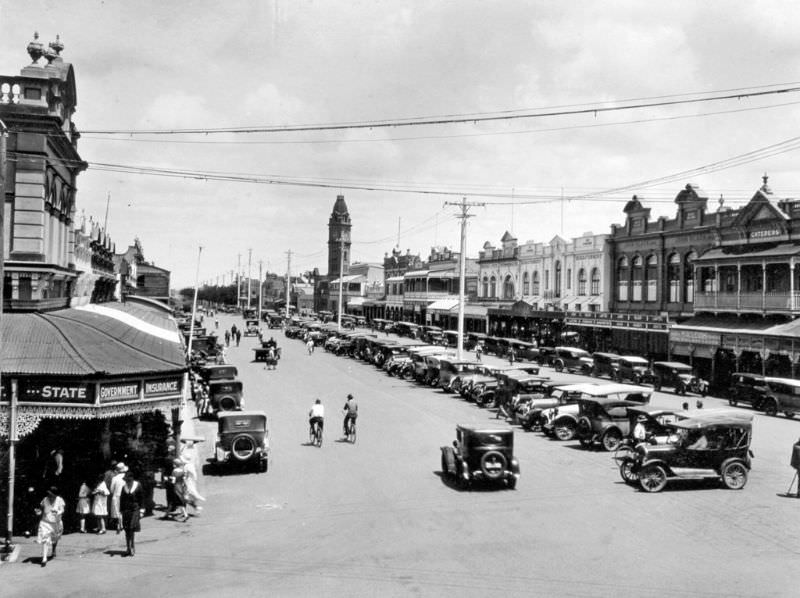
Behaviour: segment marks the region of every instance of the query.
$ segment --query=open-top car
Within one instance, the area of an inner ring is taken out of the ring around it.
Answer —
[[[708,388],[708,382],[700,378],[694,374],[692,366],[679,362],[655,362],[653,365],[654,387],[656,391],[660,391],[664,387],[671,387],[675,389],[675,393],[681,395],[685,395],[688,391],[705,396]]]
[[[458,360],[454,358],[442,358],[439,363],[439,373],[438,386],[446,392],[453,392],[452,382],[458,376],[467,373],[476,371],[481,363],[470,360]]]
[[[598,397],[582,397],[579,401],[579,417],[576,434],[581,446],[587,448],[592,446],[595,442],[599,442],[604,450],[613,452],[618,448],[623,438],[628,435],[630,431],[627,413],[627,408],[636,405],[629,401],[617,399]]]
[[[674,438],[675,431],[672,425],[680,419],[684,419],[689,416],[689,412],[649,405],[636,405],[627,407],[627,412],[629,431],[618,446],[615,453],[614,458],[619,468],[622,479],[627,483],[634,483],[639,478],[630,471],[635,461],[635,446],[644,442],[650,444],[663,444]]]
[[[478,480],[502,484],[512,489],[516,487],[520,472],[519,464],[513,452],[514,441],[513,430],[505,429],[487,429],[459,424],[456,428],[456,439],[451,446],[441,446],[441,459],[442,475],[451,479],[463,487],[468,488],[472,482]]]
[[[653,373],[649,365],[649,361],[642,357],[630,355],[624,355],[619,357],[617,365],[617,373],[616,380],[621,383],[628,381],[636,384],[653,383]]]
[[[245,336],[258,336],[260,331],[259,320],[255,319],[247,319],[245,323],[243,334]]]
[[[214,457],[212,464],[216,469],[225,466],[252,467],[261,472],[268,471],[269,445],[266,413],[259,411],[241,411],[233,413],[221,413],[218,418],[218,431]]]
[[[746,484],[751,466],[752,454],[749,450],[752,430],[752,412],[725,413],[710,413],[684,419],[673,423],[676,433],[673,441],[657,445],[639,444],[636,448],[636,457],[630,471],[637,477],[641,489],[647,492],[658,492],[664,489],[670,479],[720,479],[728,489],[742,489]]]

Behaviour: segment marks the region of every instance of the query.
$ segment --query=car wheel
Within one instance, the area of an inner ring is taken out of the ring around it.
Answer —
[[[570,422],[566,422],[555,425],[554,429],[554,433],[556,438],[561,441],[568,441],[574,439],[576,431],[574,425]]]
[[[498,451],[489,451],[481,457],[480,464],[481,471],[486,478],[492,480],[497,480],[504,474],[507,465],[507,461],[504,455]]]
[[[795,413],[791,411],[785,411],[784,414],[787,418],[791,419],[794,418]]]
[[[632,471],[635,461],[630,458],[623,458],[619,466],[619,472],[622,479],[626,484],[632,485],[639,481],[639,476]]]
[[[653,493],[662,491],[665,487],[667,483],[667,475],[665,470],[660,465],[650,465],[643,468],[639,475],[639,480],[640,486],[644,491]]]
[[[219,411],[232,411],[236,410],[237,406],[236,399],[230,396],[225,396],[219,399],[218,406]]]
[[[266,458],[262,458],[260,463],[259,470],[262,473],[266,473],[268,470],[268,459]]]
[[[778,411],[778,407],[777,402],[773,399],[765,400],[763,405],[765,414],[769,416],[776,416]]]
[[[621,442],[622,438],[620,432],[617,430],[613,429],[607,431],[602,438],[602,445],[605,450],[609,452],[613,452],[618,448]]]
[[[738,401],[735,399],[731,399],[733,398],[729,399],[729,405],[734,407],[737,406]]]
[[[563,372],[564,368],[564,364],[560,361],[558,361],[554,364],[554,368],[556,372]]]
[[[512,476],[508,478],[507,477],[506,483],[508,488],[512,490],[516,489],[517,482],[517,478],[516,476]]]
[[[231,443],[231,453],[236,460],[241,461],[247,461],[254,455],[256,448],[255,443],[252,437],[245,434],[235,436]]]
[[[588,436],[581,436],[579,438],[578,437],[580,445],[584,448],[588,448],[592,447],[593,443],[592,437]]]
[[[723,468],[721,473],[723,484],[729,489],[736,490],[740,490],[746,485],[748,477],[747,469],[743,463],[736,461],[728,464]]]
[[[641,385],[642,381],[642,379],[641,375],[637,374],[635,374],[632,381],[637,385]]]

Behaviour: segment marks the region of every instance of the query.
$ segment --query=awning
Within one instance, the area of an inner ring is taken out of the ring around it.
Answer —
[[[748,245],[742,245],[712,248],[696,259],[694,263],[709,262],[736,262],[751,259],[760,259],[772,257],[787,257],[800,254],[800,245],[792,243],[781,243],[773,247],[764,249],[745,251],[741,250],[748,249]]]
[[[696,331],[718,333],[741,333],[774,334],[774,329],[789,334],[800,328],[800,324],[795,324],[795,322],[783,323],[783,319],[761,318],[745,319],[732,314],[715,316],[709,315],[695,316],[672,326],[672,331]]]
[[[419,271],[414,271],[406,272],[404,276],[404,278],[415,277],[425,277],[427,276],[429,271],[427,270],[417,270]]]
[[[366,281],[366,277],[362,275],[349,275],[343,277],[340,279],[339,278],[332,280],[330,284],[337,284],[341,281],[345,283],[355,282],[360,279],[360,281]]]
[[[392,276],[394,277],[390,277],[385,280],[385,283],[392,283],[403,282],[404,280],[404,276]]]
[[[354,306],[362,306],[364,303],[366,299],[363,297],[355,297],[351,298],[347,298],[347,306],[351,307]]]
[[[453,308],[457,309],[459,301],[458,299],[440,299],[429,304],[427,308],[428,312],[437,312],[446,313],[450,312]]]

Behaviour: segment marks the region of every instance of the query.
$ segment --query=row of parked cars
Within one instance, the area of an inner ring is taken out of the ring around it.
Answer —
[[[649,403],[655,388],[647,386],[612,381],[559,384],[540,374],[539,364],[493,365],[470,359],[458,360],[453,351],[406,338],[385,338],[365,332],[331,334],[324,344],[328,351],[370,363],[393,375],[450,393],[457,393],[480,407],[497,409],[497,418],[504,417],[528,430],[537,430],[559,441],[576,441],[585,448],[597,448],[615,453],[622,479],[648,492],[661,491],[671,479],[719,479],[727,488],[740,489],[746,484],[751,465],[750,445],[753,414],[736,409],[686,411],[654,408]],[[514,430],[501,427],[461,426],[456,427],[456,440],[450,445],[441,447],[442,474],[456,485],[467,486],[476,481],[492,482],[511,488],[516,486],[521,471],[513,450]]]

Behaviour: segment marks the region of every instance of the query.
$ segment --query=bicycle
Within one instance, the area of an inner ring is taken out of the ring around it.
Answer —
[[[322,447],[322,441],[323,431],[318,422],[314,422],[311,427],[309,431],[309,443],[318,447]]]
[[[345,432],[345,436],[346,440],[352,444],[356,444],[356,435],[357,437],[356,428],[356,420],[353,418],[348,418]]]

